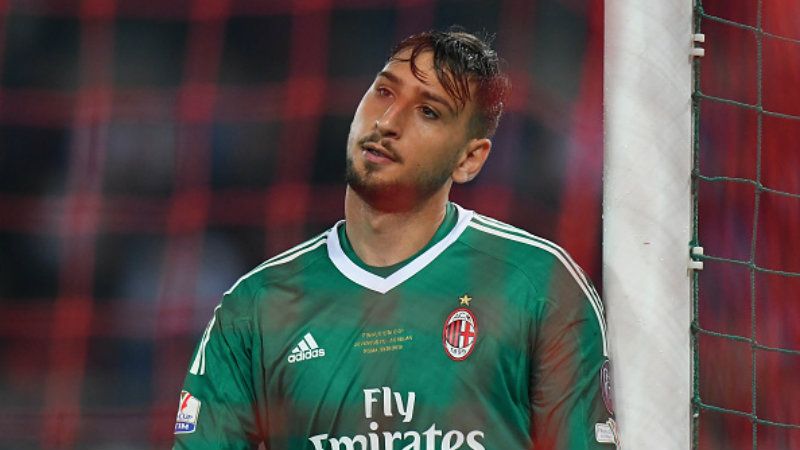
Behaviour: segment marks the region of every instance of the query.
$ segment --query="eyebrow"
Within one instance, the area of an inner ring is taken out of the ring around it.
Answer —
[[[451,104],[443,97],[432,92],[428,90],[422,90],[421,95],[423,98],[434,102],[439,103],[446,107],[453,116],[456,116],[457,114],[455,110]],[[387,79],[391,82],[398,84],[403,84],[402,80],[394,74],[385,70],[381,70],[377,75],[377,77],[383,77]]]

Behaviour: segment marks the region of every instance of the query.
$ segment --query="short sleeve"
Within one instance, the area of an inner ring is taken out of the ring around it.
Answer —
[[[258,427],[257,411],[252,378],[252,343],[253,333],[252,320],[236,311],[237,302],[242,301],[230,293],[223,298],[223,302],[216,308],[191,361],[181,394],[175,428],[175,449],[254,449],[262,439]]]
[[[557,450],[614,449],[616,440],[616,425],[613,418],[608,362],[605,347],[605,322],[602,305],[593,287],[577,266],[571,271],[560,265],[554,270],[543,296],[538,298],[540,307],[537,321],[535,341],[532,346],[531,398],[533,439],[537,450]]]

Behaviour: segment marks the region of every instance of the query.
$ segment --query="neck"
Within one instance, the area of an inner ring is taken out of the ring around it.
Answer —
[[[370,266],[383,267],[399,263],[412,256],[424,247],[432,238],[445,217],[449,189],[443,189],[410,210],[386,212],[373,208],[348,186],[346,191],[345,202],[346,233],[354,251],[363,262]]]

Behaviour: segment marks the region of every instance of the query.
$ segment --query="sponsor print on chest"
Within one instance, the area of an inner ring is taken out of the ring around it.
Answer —
[[[367,388],[362,390],[363,400],[364,420],[370,430],[366,433],[347,436],[331,436],[327,433],[316,434],[308,438],[316,450],[325,450],[329,448],[340,449],[387,450],[395,449],[399,445],[403,445],[403,450],[468,450],[486,450],[483,444],[485,436],[484,430],[445,430],[433,423],[416,423],[414,416],[416,403],[424,403],[424,399],[418,399],[415,392],[394,391],[391,387],[384,386],[379,388]],[[398,422],[397,426],[404,423],[406,430],[410,424],[411,430],[402,431],[383,430],[378,422],[385,423]]]

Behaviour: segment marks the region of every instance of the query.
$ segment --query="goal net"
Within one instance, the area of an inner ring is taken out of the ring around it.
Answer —
[[[800,449],[800,301],[800,88],[800,3],[795,0],[622,0],[606,3],[605,61],[604,278],[621,439],[624,448],[673,449]]]
[[[800,96],[797,86],[800,81],[800,2],[775,0],[728,1],[696,0],[694,30],[705,35],[705,57],[695,60],[693,152],[693,205],[695,213],[692,243],[704,247],[703,270],[694,274],[692,338],[693,348],[693,448],[706,449],[729,448],[775,449],[800,448],[800,328],[800,178]]]

